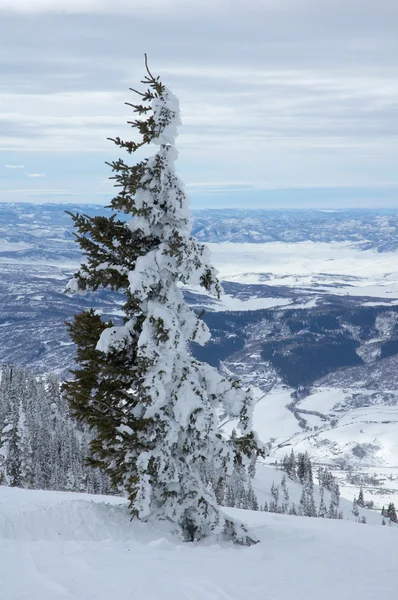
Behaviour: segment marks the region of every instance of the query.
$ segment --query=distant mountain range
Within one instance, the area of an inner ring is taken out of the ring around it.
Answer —
[[[203,242],[265,243],[278,241],[288,243],[308,241],[329,243],[347,241],[359,244],[362,249],[374,248],[381,252],[395,251],[398,247],[398,211],[386,210],[381,212],[370,210],[329,211],[321,210],[255,210],[224,209],[220,210],[192,210],[193,234]],[[92,215],[110,213],[105,207],[98,205],[68,205],[46,204],[37,205],[20,203],[1,203],[0,208],[0,239],[8,239],[10,243],[31,244],[33,248],[25,248],[27,255],[31,249],[34,256],[50,254],[56,245],[58,251],[63,247],[76,259],[79,251],[69,244],[73,241],[70,216],[64,211],[82,212]],[[0,256],[7,252],[7,248],[0,245]]]

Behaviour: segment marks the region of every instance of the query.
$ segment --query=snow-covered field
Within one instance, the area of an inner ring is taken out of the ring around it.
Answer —
[[[367,498],[374,501],[376,507],[380,508],[390,502],[398,503],[398,405],[388,406],[381,404],[356,408],[345,406],[345,400],[354,390],[347,389],[319,388],[296,404],[296,410],[315,411],[318,414],[299,413],[307,422],[308,430],[303,430],[300,426],[298,420],[286,406],[292,402],[291,389],[284,386],[276,386],[270,393],[263,395],[260,390],[255,388],[257,402],[254,413],[254,427],[263,441],[273,443],[268,462],[280,461],[293,447],[294,453],[307,451],[315,464],[328,464],[340,481],[342,496],[351,500],[358,495],[359,485],[351,485],[346,481],[351,471],[378,479],[380,484],[364,483]],[[322,419],[320,415],[326,415],[326,420]]]
[[[364,600],[395,600],[397,595],[396,564],[397,527],[382,527],[377,515],[365,525],[354,522],[319,519],[228,509],[229,513],[245,522],[261,542],[251,548],[237,548],[212,541],[196,545],[184,544],[172,536],[166,524],[153,526],[130,522],[126,504],[122,499],[67,493],[24,490],[0,487],[0,574],[1,598],[5,600],[219,600],[336,600],[351,600],[354,594]]]
[[[380,253],[374,250],[361,250],[357,245],[350,242],[335,242],[327,243],[307,241],[293,244],[278,242],[260,244],[240,243],[232,243],[208,244],[212,254],[212,259],[223,280],[255,284],[262,283],[275,286],[287,286],[343,295],[362,296],[391,299],[398,299],[398,261],[396,252]]]

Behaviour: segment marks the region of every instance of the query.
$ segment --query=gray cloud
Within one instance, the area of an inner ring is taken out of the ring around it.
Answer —
[[[221,186],[237,180],[244,186],[323,185],[370,185],[398,179],[394,158],[398,137],[398,2],[394,0],[271,0],[246,0],[216,0],[201,2],[174,0],[133,1],[83,0],[0,0],[0,152],[15,152],[16,162],[25,162],[20,153],[36,152],[65,154],[89,152],[109,153],[108,135],[131,135],[125,121],[130,114],[122,102],[130,100],[128,86],[137,84],[143,73],[143,53],[148,52],[153,70],[159,72],[180,97],[184,124],[179,144],[182,175],[186,181]],[[63,180],[54,181],[54,187],[63,187]]]

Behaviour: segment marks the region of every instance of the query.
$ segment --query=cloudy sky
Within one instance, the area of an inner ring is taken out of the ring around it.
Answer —
[[[118,157],[107,136],[131,136],[125,121],[131,116],[123,101],[133,101],[129,86],[136,87],[143,74],[143,54],[148,53],[152,71],[158,73],[180,98],[183,121],[179,141],[178,171],[187,186],[194,207],[357,207],[398,207],[398,0],[0,0],[0,201],[73,202],[108,203],[113,193],[105,161]]]

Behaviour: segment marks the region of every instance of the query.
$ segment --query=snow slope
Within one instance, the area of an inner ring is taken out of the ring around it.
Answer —
[[[396,550],[398,528],[342,521],[304,518],[229,509],[229,513],[247,523],[262,542],[250,548],[238,548],[211,542],[195,545],[181,543],[172,535],[166,524],[153,526],[130,522],[124,499],[67,493],[24,490],[0,487],[0,569],[1,597],[5,600],[188,600],[336,600],[351,600],[354,593],[364,600],[395,600],[397,593],[396,566]],[[275,475],[268,468],[265,479]]]
[[[267,461],[272,463],[280,460],[293,449],[295,453],[307,451],[315,464],[328,465],[340,481],[341,495],[351,500],[359,493],[360,478],[355,486],[349,481],[354,473],[361,475],[366,498],[373,501],[378,509],[390,502],[398,503],[398,406],[395,402],[396,391],[387,389],[382,393],[373,390],[353,388],[343,386],[334,388],[325,386],[313,387],[308,395],[295,403],[295,414],[286,407],[292,402],[291,389],[286,386],[277,385],[267,394],[261,393],[260,389],[254,388],[258,400],[254,413],[254,426],[260,437],[265,442],[271,441],[271,450]],[[298,422],[301,417],[307,421],[307,429],[303,430]],[[385,404],[385,394],[391,394],[391,405]],[[369,404],[355,408],[355,402],[359,401],[363,404],[364,400]]]

